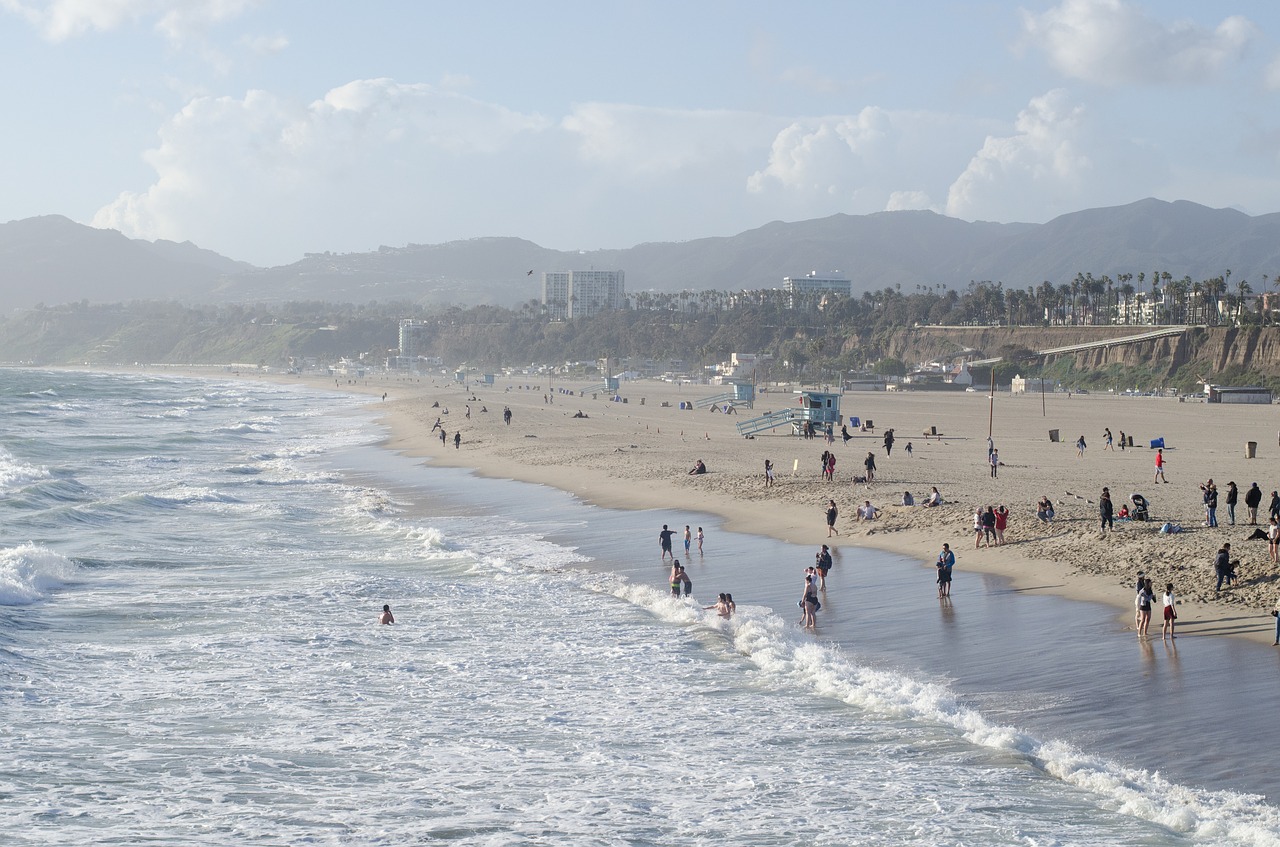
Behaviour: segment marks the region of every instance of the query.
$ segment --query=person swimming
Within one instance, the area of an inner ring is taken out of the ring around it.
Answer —
[[[388,604],[384,604],[379,620],[379,624],[388,625],[395,623],[394,617]]]

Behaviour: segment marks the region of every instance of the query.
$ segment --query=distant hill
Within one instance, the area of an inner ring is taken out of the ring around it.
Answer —
[[[189,244],[130,240],[119,233],[82,226],[60,217],[41,217],[0,225],[0,310],[83,300],[173,299],[185,302],[260,302],[306,300],[361,303],[376,300],[513,306],[540,296],[540,272],[588,268],[625,270],[627,290],[740,289],[779,287],[784,276],[838,270],[851,277],[855,293],[897,285],[909,294],[917,285],[962,288],[972,281],[1000,281],[1009,287],[1068,283],[1077,273],[1110,274],[1162,271],[1199,280],[1232,271],[1232,282],[1248,279],[1257,291],[1264,275],[1280,276],[1280,213],[1252,217],[1232,209],[1213,209],[1190,202],[1147,199],[1127,205],[1069,213],[1044,224],[967,222],[924,211],[899,211],[857,216],[841,215],[793,223],[774,222],[737,235],[596,251],[555,251],[518,238],[491,237],[429,245],[382,247],[372,253],[310,254],[296,263],[268,269],[255,268]]]
[[[241,273],[252,267],[187,243],[135,241],[114,230],[104,230],[81,225],[61,216],[44,216],[0,224],[0,312],[41,304],[54,305],[85,300],[104,302],[135,300],[194,300],[225,275]]]

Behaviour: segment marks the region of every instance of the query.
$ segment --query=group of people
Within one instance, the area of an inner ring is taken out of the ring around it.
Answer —
[[[1139,572],[1137,579],[1135,601],[1135,628],[1139,639],[1147,639],[1153,605],[1155,598],[1152,579]],[[1175,624],[1177,618],[1176,601],[1173,583],[1167,583],[1163,597],[1163,610],[1162,639],[1176,639]]]
[[[701,526],[697,528],[696,536],[692,531],[690,525],[686,525],[683,532],[683,542],[686,559],[690,557],[693,543],[696,539],[698,555],[703,555],[703,547],[705,539],[704,531]],[[659,540],[661,557],[664,562],[669,555],[674,563],[678,563],[674,556],[672,538],[677,532],[669,529],[668,525],[664,524],[659,534]]]
[[[999,546],[1005,544],[1004,533],[1008,525],[1009,510],[1002,504],[997,507],[989,506],[976,508],[974,517],[975,549],[982,547]]]

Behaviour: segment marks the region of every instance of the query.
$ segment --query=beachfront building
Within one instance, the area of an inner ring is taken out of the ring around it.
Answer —
[[[1011,394],[1042,393],[1052,393],[1055,389],[1056,384],[1053,380],[1033,377],[1026,378],[1016,375],[1011,379]]]
[[[817,271],[812,271],[801,277],[784,277],[783,288],[788,295],[789,308],[795,308],[797,301],[820,300],[825,295],[851,296],[852,286],[851,280],[837,272],[819,275]]]
[[[1272,391],[1264,387],[1250,386],[1223,386],[1206,384],[1205,391],[1208,403],[1237,404],[1256,404],[1269,405],[1273,402]]]
[[[560,320],[578,317],[588,317],[603,311],[624,309],[626,305],[624,271],[612,271],[584,270],[578,271],[546,272],[542,273],[542,303],[551,319]]]

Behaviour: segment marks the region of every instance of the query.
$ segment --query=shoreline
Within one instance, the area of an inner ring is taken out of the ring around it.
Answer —
[[[252,379],[371,396],[376,417],[389,433],[378,446],[487,477],[546,485],[603,508],[713,513],[730,530],[811,546],[827,543],[874,548],[931,565],[943,540],[957,553],[957,580],[970,571],[1005,577],[1018,592],[1100,603],[1114,608],[1117,623],[1133,631],[1133,583],[1140,569],[1154,578],[1157,595],[1150,640],[1160,640],[1159,595],[1166,581],[1174,581],[1179,599],[1178,637],[1230,635],[1270,646],[1274,638],[1273,606],[1280,581],[1263,542],[1239,542],[1251,528],[1226,526],[1225,506],[1219,509],[1219,531],[1193,526],[1186,513],[1199,500],[1198,479],[1243,479],[1237,521],[1244,513],[1243,494],[1262,464],[1225,453],[1225,425],[1206,426],[1205,420],[1225,413],[1246,436],[1276,425],[1268,407],[1214,407],[1159,398],[1054,395],[1055,417],[1040,427],[1041,399],[997,395],[994,436],[1002,457],[1011,457],[992,481],[985,462],[988,396],[958,393],[844,394],[844,412],[882,425],[843,444],[838,434],[831,449],[837,456],[836,483],[820,479],[817,455],[828,448],[823,440],[780,435],[743,439],[732,425],[754,413],[743,408],[736,416],[678,409],[678,403],[718,393],[713,385],[676,386],[649,380],[624,384],[625,405],[586,390],[591,385],[558,380],[550,390],[545,376],[503,380],[484,386],[379,374],[357,381],[301,375],[215,373],[174,367],[135,370],[212,378]],[[1101,451],[1104,420],[1116,420],[1138,440],[1139,426],[1158,418],[1174,485],[1159,489],[1138,480],[1152,473],[1150,450]],[[1109,481],[1117,506],[1133,491],[1149,492],[1155,522],[1124,524],[1108,538],[1098,538],[1094,492]],[[971,545],[973,506],[1005,502],[1012,513],[1006,546],[977,550]],[[1242,585],[1214,600],[1211,555],[1227,539],[1242,562]],[[891,505],[908,489],[921,502],[930,485],[938,485],[947,503],[939,509]],[[879,479],[871,487],[847,482],[868,451],[876,455]],[[1031,513],[1042,492],[1053,499],[1059,515],[1052,526],[1040,527]],[[828,542],[823,514],[828,497],[838,500],[840,535]],[[883,512],[879,521],[854,522],[854,507],[868,498]],[[761,394],[754,414],[791,404],[790,394]],[[779,477],[773,489],[763,487],[763,458],[772,457]],[[882,446],[883,424],[895,428],[897,451],[888,458]],[[932,427],[915,421],[947,421],[940,438],[911,437]],[[1155,531],[1166,519],[1179,520],[1187,532],[1162,536]],[[1074,453],[1077,428],[1093,443],[1082,461]],[[445,447],[430,429],[438,416],[450,437]],[[1039,432],[1058,427],[1065,443],[1049,443]],[[688,467],[703,458],[710,472],[690,477]],[[501,422],[504,405],[514,412],[510,427]],[[455,428],[464,433],[460,449],[451,442]],[[915,456],[906,459],[901,448],[912,440]]]

